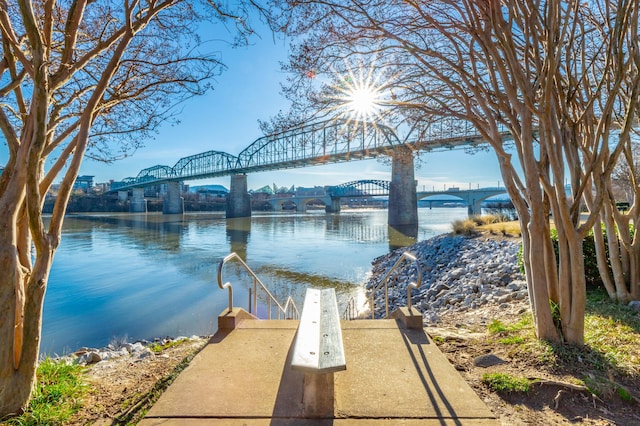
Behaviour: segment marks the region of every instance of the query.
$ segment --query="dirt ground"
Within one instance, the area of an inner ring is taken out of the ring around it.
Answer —
[[[90,388],[88,393],[83,399],[82,408],[74,417],[69,424],[76,425],[103,425],[134,424],[141,419],[152,404],[173,379],[187,364],[207,342],[209,338],[202,338],[191,340],[176,346],[164,350],[159,354],[134,361],[128,357],[116,358],[88,366],[85,374]]]
[[[556,365],[552,367],[527,354],[522,354],[498,342],[487,333],[487,325],[494,319],[514,320],[528,310],[528,303],[520,301],[512,303],[509,309],[502,309],[494,305],[471,312],[441,316],[442,323],[436,328],[428,328],[429,336],[435,337],[440,349],[497,417],[503,425],[556,425],[571,424],[594,425],[640,425],[640,412],[637,404],[622,401],[616,394],[595,396],[575,383],[587,372],[569,365]],[[506,373],[513,376],[539,380],[529,393],[498,394],[492,391],[481,381],[484,373]],[[475,366],[473,361],[477,356],[492,354],[507,362],[487,368]],[[624,385],[637,396],[640,389],[640,378],[611,378],[619,383],[624,380]]]
[[[508,310],[491,306],[469,313],[460,313],[442,316],[438,327],[429,327],[427,331],[463,377],[504,425],[555,425],[568,424],[601,425],[640,425],[640,411],[637,404],[624,402],[615,395],[596,397],[574,385],[576,377],[581,377],[584,372],[565,367],[548,368],[531,358],[508,352],[508,348],[492,339],[487,334],[487,324],[496,319],[512,319],[518,317],[529,308],[525,302],[514,302]],[[207,343],[205,338],[164,350],[161,354],[135,362],[125,359],[117,359],[96,364],[88,368],[86,373],[92,389],[85,399],[82,410],[76,415],[71,424],[86,425],[136,424],[155,399],[169,383],[168,377],[177,375],[177,366],[183,365]],[[505,372],[515,376],[540,379],[542,384],[535,385],[532,391],[526,393],[498,394],[490,390],[482,381],[482,375],[488,372]],[[476,367],[473,361],[478,355],[493,354],[507,362],[487,368]],[[624,382],[629,389],[640,390],[640,380]]]

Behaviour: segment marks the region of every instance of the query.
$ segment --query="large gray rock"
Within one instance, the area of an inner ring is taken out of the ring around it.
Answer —
[[[627,305],[631,308],[637,312],[640,312],[640,301],[632,301]]]
[[[101,361],[102,359],[100,353],[95,351],[90,351],[92,352],[87,352],[82,355],[79,360],[79,363],[83,365],[93,364]]]
[[[484,354],[474,358],[473,363],[475,366],[485,368],[505,363],[505,361],[499,357],[493,354]]]

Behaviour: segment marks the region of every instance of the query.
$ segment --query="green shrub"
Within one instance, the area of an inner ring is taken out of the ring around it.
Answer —
[[[586,283],[588,288],[595,288],[602,287],[602,281],[597,263],[595,240],[593,230],[590,230],[588,234],[583,241],[583,250],[585,277]],[[556,253],[556,259],[558,262],[558,237],[556,229],[551,229],[551,238],[555,253]],[[611,268],[609,260],[609,252],[607,242],[607,236],[603,226],[605,250],[607,261],[607,268],[611,274]],[[524,267],[522,247],[521,245],[518,254],[518,264],[522,273],[524,273]],[[631,233],[634,233],[633,225],[631,225]]]

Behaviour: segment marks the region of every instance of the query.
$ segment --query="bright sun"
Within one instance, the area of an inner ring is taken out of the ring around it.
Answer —
[[[338,101],[335,108],[353,120],[360,121],[376,121],[380,116],[383,105],[383,93],[385,86],[375,75],[373,68],[365,67],[359,67],[355,70],[348,67],[348,74],[344,77],[333,86],[338,94],[334,100]]]
[[[345,106],[348,110],[352,111],[358,118],[368,118],[375,115],[378,111],[379,107],[379,100],[378,93],[373,88],[364,86],[362,87],[353,87],[351,91],[347,92],[346,97],[347,102]]]

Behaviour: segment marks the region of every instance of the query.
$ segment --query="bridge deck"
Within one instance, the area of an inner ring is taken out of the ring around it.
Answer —
[[[381,124],[334,120],[309,124],[280,133],[259,138],[236,156],[220,151],[209,151],[182,158],[173,167],[157,165],[141,170],[135,178],[131,177],[112,184],[112,191],[160,184],[172,181],[180,181],[202,179],[244,173],[302,167],[312,165],[368,159],[387,154],[399,147],[408,147],[416,151],[430,151],[483,144],[483,140],[476,130],[467,123],[463,125],[451,119],[443,119],[435,123],[418,139],[402,142],[398,138],[394,130]],[[509,134],[504,132],[502,137],[509,138]]]

